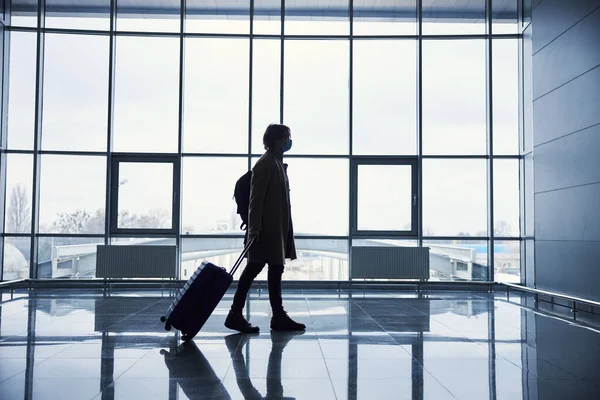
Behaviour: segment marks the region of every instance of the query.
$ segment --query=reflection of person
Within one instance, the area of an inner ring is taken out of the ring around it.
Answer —
[[[170,378],[175,380],[189,399],[201,399],[210,398],[227,400],[232,398],[229,393],[202,352],[193,341],[187,341],[170,351],[160,350],[165,357],[165,363],[169,370]],[[251,336],[237,334],[226,336],[225,341],[232,360],[237,384],[241,393],[246,400],[294,400],[294,397],[284,397],[281,381],[281,367],[283,350],[292,338],[300,333],[293,333],[275,333],[271,336],[272,346],[267,369],[267,388],[265,397],[255,388],[250,379],[248,368],[242,352],[243,348],[248,342]],[[201,379],[200,383],[195,379]]]
[[[263,269],[268,263],[268,283],[269,297],[272,310],[271,329],[293,331],[304,330],[306,326],[292,320],[283,309],[281,291],[281,282],[285,259],[296,259],[289,195],[289,186],[287,174],[287,164],[283,164],[283,154],[291,149],[292,143],[290,130],[287,126],[272,124],[266,130],[262,140],[266,151],[253,168],[250,196],[247,240],[254,241],[248,254],[248,264],[241,275],[230,312],[225,322],[226,327],[244,333],[258,333],[259,328],[250,324],[245,318],[242,313],[248,292],[254,280]]]
[[[260,393],[253,385],[249,377],[249,373],[247,367],[242,351],[249,339],[249,335],[231,335],[225,338],[226,343],[231,355],[235,374],[238,386],[242,394],[246,400],[294,400],[294,397],[284,397],[284,390],[281,381],[281,367],[283,350],[289,342],[294,336],[303,333],[293,333],[275,333],[271,335],[272,345],[267,368],[266,389],[266,396],[262,397]]]

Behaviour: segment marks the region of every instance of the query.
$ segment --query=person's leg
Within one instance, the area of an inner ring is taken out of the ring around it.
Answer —
[[[269,265],[268,276],[268,284],[270,304],[271,304],[273,315],[271,322],[271,329],[275,330],[290,331],[301,331],[306,329],[306,325],[295,322],[288,316],[283,307],[282,300],[282,294],[281,283],[284,266],[280,265]]]
[[[251,325],[244,317],[242,312],[245,304],[248,293],[254,280],[262,270],[264,267],[264,263],[249,263],[244,270],[240,278],[236,292],[235,292],[232,306],[228,316],[225,322],[225,326],[230,329],[245,333],[254,333],[259,332],[259,328]]]

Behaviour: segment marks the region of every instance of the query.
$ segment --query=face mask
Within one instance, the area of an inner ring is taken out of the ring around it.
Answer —
[[[289,151],[292,147],[292,140],[293,139],[289,138],[288,139],[283,145],[282,149],[284,153]]]

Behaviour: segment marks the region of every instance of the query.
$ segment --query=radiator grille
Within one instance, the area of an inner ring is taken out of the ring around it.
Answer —
[[[176,246],[113,246],[99,245],[97,248],[96,271],[96,277],[101,278],[176,278],[177,249]]]
[[[352,252],[351,279],[429,279],[429,248],[425,247],[353,247]]]

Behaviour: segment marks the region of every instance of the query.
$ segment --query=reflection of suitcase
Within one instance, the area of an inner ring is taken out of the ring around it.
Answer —
[[[204,325],[232,283],[232,277],[241,264],[252,243],[248,243],[229,274],[225,269],[208,262],[203,262],[180,291],[164,317],[160,320],[165,323],[165,329],[170,330],[172,326],[181,331],[183,340],[188,340],[194,337]]]
[[[183,343],[170,351],[161,350],[166,365],[169,370],[169,378],[176,381],[186,396],[191,399],[198,398],[205,398],[206,393],[211,393],[211,398],[227,400],[231,398],[223,384],[220,377],[216,374],[210,363],[193,341]],[[202,384],[198,385],[197,377],[202,379]]]

